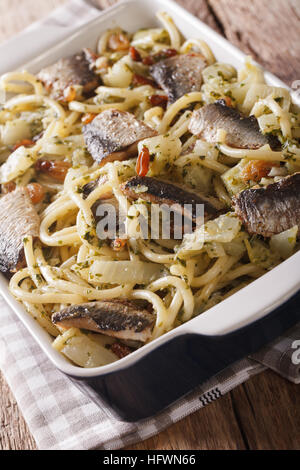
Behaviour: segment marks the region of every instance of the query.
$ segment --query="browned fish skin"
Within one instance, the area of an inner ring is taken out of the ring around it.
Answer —
[[[90,182],[83,186],[82,191],[82,195],[83,199],[87,199],[90,194],[98,187],[99,183],[99,178],[95,180]]]
[[[87,96],[97,88],[100,83],[100,79],[93,71],[89,55],[86,49],[70,57],[60,59],[59,61],[52,65],[41,70],[38,77],[51,92],[51,96],[55,99],[64,100],[64,92],[68,87],[78,85],[83,87],[83,95]]]
[[[266,237],[271,237],[272,235],[280,233],[291,228],[296,225],[300,226],[300,173],[296,173],[283,179],[278,182],[271,184],[265,188],[254,188],[243,191],[236,196],[233,201],[236,213],[243,223],[250,234],[257,234]]]
[[[59,312],[55,313],[52,317],[52,322],[57,325],[68,328],[75,327],[101,333],[121,339],[145,342],[151,337],[152,331],[156,320],[156,316],[150,313],[137,302],[120,299],[112,299],[114,300],[92,302],[78,305],[73,305]]]
[[[196,211],[196,205],[204,205],[205,218],[207,219],[212,218],[217,216],[220,209],[220,207],[216,207],[204,196],[200,196],[194,193],[189,192],[173,184],[150,177],[141,177],[137,176],[132,178],[121,186],[122,192],[128,197],[134,200],[136,200],[140,198],[151,203],[173,205],[178,205],[182,207],[185,205],[192,205],[193,219],[194,219]],[[141,193],[139,189],[144,187],[148,189]]]
[[[84,200],[88,198],[91,193],[99,186],[103,185],[107,183],[108,179],[106,175],[103,175],[95,180],[88,183],[83,186],[82,191],[82,196]],[[102,195],[101,200],[108,199],[112,196],[112,190],[110,193]]]
[[[157,132],[143,122],[136,119],[131,113],[110,109],[101,113],[89,124],[83,128],[84,137],[88,149],[95,161],[100,164],[106,164],[108,161],[121,160],[135,156],[137,153],[137,143],[141,140],[157,135]]]
[[[189,129],[191,133],[211,143],[218,143],[218,132],[221,128],[226,131],[226,144],[232,147],[241,148],[256,149],[268,144],[273,148],[277,148],[280,144],[277,138],[273,136],[268,136],[261,133],[259,127],[257,120],[254,116],[248,117],[244,117],[236,110],[226,105],[224,100],[220,100],[212,104],[207,105],[198,110],[194,111],[190,122]]]
[[[40,222],[39,217],[30,199],[28,192],[24,189],[20,188],[6,195],[0,199],[0,271],[6,273],[11,272],[15,272],[25,266],[23,241],[26,236],[39,237],[39,228]]]
[[[169,99],[169,103],[172,104],[187,93],[191,92],[200,91],[203,79],[202,78],[202,71],[207,65],[203,57],[204,56],[193,54],[182,54],[160,61],[151,67],[150,68],[150,73],[157,83],[167,92]]]

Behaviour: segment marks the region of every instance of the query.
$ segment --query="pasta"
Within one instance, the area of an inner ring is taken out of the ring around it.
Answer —
[[[168,14],[159,12],[162,28],[142,30],[130,35],[118,28],[103,33],[98,43],[95,68],[103,83],[88,98],[63,101],[52,96],[49,89],[35,76],[26,71],[5,74],[0,80],[0,87],[13,95],[0,110],[0,181],[2,188],[20,188],[35,183],[43,188],[45,196],[36,206],[41,219],[39,239],[29,236],[24,239],[25,267],[17,271],[10,280],[10,292],[25,305],[26,309],[55,340],[53,346],[80,367],[98,367],[117,360],[113,345],[120,340],[74,327],[65,328],[52,322],[50,316],[70,306],[119,299],[145,301],[151,306],[155,322],[150,341],[200,314],[274,267],[298,248],[296,227],[267,241],[256,235],[251,236],[231,209],[232,197],[244,189],[279,181],[281,176],[294,174],[300,166],[299,130],[300,114],[292,103],[287,90],[267,85],[260,69],[247,60],[244,69],[238,72],[230,65],[217,62],[208,45],[201,39],[184,39]],[[140,215],[147,217],[150,204],[140,199],[132,201],[124,193],[121,186],[136,174],[136,156],[99,164],[92,159],[83,136],[83,125],[108,109],[129,112],[155,131],[157,135],[141,140],[138,144],[139,155],[147,148],[152,159],[147,170],[148,176],[177,183],[194,192],[200,189],[207,199],[214,202],[222,214],[179,240],[141,239],[137,234],[141,229]],[[274,150],[267,144],[257,148],[237,148],[228,144],[226,131],[220,129],[217,145],[189,132],[193,112],[221,98],[247,116],[255,116],[262,134],[274,133],[281,142],[281,150]],[[202,89],[189,91],[167,106],[152,104],[153,95],[165,103],[169,96],[147,74],[147,60],[166,52],[166,48],[174,54],[200,55],[205,62]],[[115,235],[103,240],[99,238],[94,205],[110,201],[125,215],[127,236],[121,240]],[[276,169],[275,176],[266,175],[258,180],[244,180],[243,175],[248,162],[266,162]],[[136,349],[140,344],[125,341],[127,348]],[[144,83],[133,84],[136,77],[144,76]],[[86,188],[92,185],[94,190],[85,195]],[[134,62],[133,53],[139,58]]]

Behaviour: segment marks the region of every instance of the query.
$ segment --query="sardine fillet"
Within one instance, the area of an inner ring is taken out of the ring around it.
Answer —
[[[196,212],[196,205],[204,205],[204,214],[206,219],[216,217],[221,206],[215,207],[209,199],[204,196],[189,192],[173,184],[150,177],[134,177],[122,185],[121,184],[121,189],[124,194],[131,199],[136,200],[140,198],[148,202],[159,204],[165,204],[169,206],[176,205],[183,210],[185,205],[192,205],[192,215],[194,219]]]
[[[190,122],[189,129],[191,133],[211,143],[218,143],[218,131],[222,129],[226,132],[226,144],[232,147],[241,148],[256,149],[268,144],[273,148],[277,147],[279,143],[276,137],[272,136],[268,136],[261,133],[259,127],[257,120],[254,116],[248,117],[244,117],[236,110],[225,105],[223,99],[216,102],[205,106],[198,110],[194,111]]]
[[[15,272],[22,268],[25,264],[23,242],[24,238],[31,236],[35,238],[39,236],[39,231],[40,219],[34,207],[26,190],[22,188],[3,196],[0,200],[0,271],[5,272]]]
[[[150,73],[155,80],[167,93],[171,104],[178,100],[181,97],[190,92],[200,91],[202,83],[202,71],[207,65],[204,59],[201,55],[191,54],[182,54],[158,62],[150,68]]]
[[[51,95],[54,99],[63,99],[65,90],[70,86],[83,86],[83,95],[89,95],[100,83],[100,79],[91,68],[91,64],[87,53],[85,50],[72,56],[60,59],[59,61],[41,70],[38,76],[39,80],[41,80],[50,91]]]
[[[154,314],[149,313],[149,311],[139,306],[139,304],[133,301],[128,301],[120,299],[92,302],[78,305],[74,305],[54,314],[52,318],[53,323],[66,328],[75,327],[101,333],[121,339],[145,342],[151,337],[152,332],[156,318]]]
[[[87,147],[92,156],[97,163],[102,164],[110,161],[121,160],[137,155],[137,143],[141,140],[157,135],[157,132],[142,121],[138,120],[130,113],[121,111],[114,109],[110,109],[99,114],[90,124],[86,125],[83,129],[84,136]]]
[[[271,237],[272,235],[280,233],[291,228],[297,224],[300,229],[300,173],[296,173],[264,188],[254,188],[243,191],[236,196],[233,200],[235,211],[245,226],[249,233],[261,235],[265,237]]]

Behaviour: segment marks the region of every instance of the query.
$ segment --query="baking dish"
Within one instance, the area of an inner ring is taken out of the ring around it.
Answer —
[[[298,291],[300,287],[300,276],[298,266],[300,259],[300,251],[276,268],[236,294],[203,314],[161,337],[125,358],[117,362],[100,368],[90,369],[82,369],[71,364],[51,347],[52,339],[25,311],[21,305],[9,293],[6,280],[2,275],[0,281],[0,292],[30,331],[49,358],[59,369],[70,377],[79,388],[97,403],[105,401],[118,416],[127,421],[134,421],[146,418],[156,413],[235,361],[256,350],[277,336],[300,319]],[[35,72],[64,56],[75,53],[83,46],[94,47],[101,32],[119,24],[125,29],[132,31],[155,24],[155,13],[159,10],[164,10],[171,14],[182,33],[189,38],[200,37],[206,40],[219,60],[230,63],[238,69],[242,66],[245,56],[220,36],[176,4],[169,0],[126,0],[105,12],[98,18],[83,27],[66,40],[26,64],[26,68],[30,71]],[[0,70],[0,74],[9,70],[9,61],[4,59],[17,53],[20,58],[20,65],[23,63],[21,49],[15,50],[8,45],[2,48],[4,56]],[[277,86],[285,86],[280,80],[266,72],[267,83]],[[23,43],[22,48],[30,45]]]

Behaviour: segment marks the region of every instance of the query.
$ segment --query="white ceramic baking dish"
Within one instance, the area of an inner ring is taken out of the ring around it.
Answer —
[[[159,338],[118,362],[100,368],[82,369],[72,364],[51,347],[52,339],[9,293],[7,281],[4,276],[0,276],[0,292],[34,337],[53,364],[63,372],[79,381],[81,387],[97,402],[100,395],[114,407],[115,398],[106,391],[109,387],[107,383],[99,385],[101,378],[115,377],[125,371],[143,369],[137,366],[147,359],[147,367],[151,367],[151,353],[161,350],[176,339],[188,338],[196,335],[200,338],[214,338],[229,337],[239,331],[243,331],[252,325],[263,325],[260,321],[266,318],[295,294],[300,288],[300,251],[292,257],[270,272],[229,298],[198,317]],[[41,68],[54,62],[60,58],[76,52],[83,47],[95,47],[100,34],[107,29],[117,25],[132,32],[143,27],[149,27],[158,24],[154,14],[160,10],[168,11],[172,16],[183,35],[189,38],[202,38],[209,44],[218,60],[229,63],[240,69],[244,63],[245,55],[211,29],[171,0],[126,0],[105,11],[97,18],[81,28],[73,35],[27,63],[26,68],[33,72],[38,72]],[[22,41],[21,35],[19,42],[8,43],[0,48],[1,63],[0,73],[7,72],[12,57],[18,57],[20,66],[24,63],[24,51],[32,49],[31,36],[27,34]],[[139,419],[154,413],[193,387],[204,377],[200,374],[196,382],[189,383],[175,395],[169,394],[170,399],[165,398],[145,413],[134,413],[130,407],[122,411],[120,403],[115,407],[118,413],[126,419]],[[267,83],[277,86],[287,86],[271,74],[266,72]],[[133,380],[143,383],[141,376],[135,375]],[[128,389],[128,376],[121,385]],[[159,361],[156,356],[155,365],[156,371]],[[265,341],[272,339],[266,334]],[[240,355],[249,352],[240,350]],[[240,358],[232,355],[231,360]],[[187,364],[183,369],[190,370]],[[290,315],[287,310],[284,315]]]

